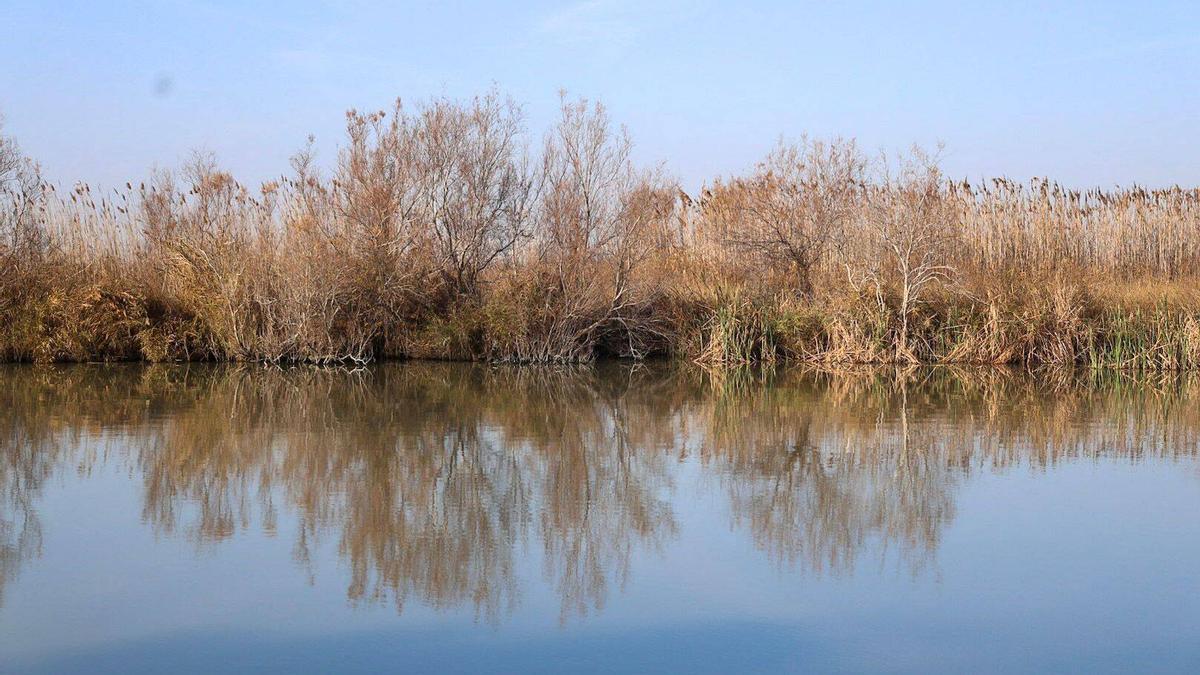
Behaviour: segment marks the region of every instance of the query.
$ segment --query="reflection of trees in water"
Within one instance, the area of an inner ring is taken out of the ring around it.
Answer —
[[[626,427],[623,382],[599,379],[592,373],[418,364],[382,367],[361,373],[307,369],[290,371],[194,367],[179,389],[192,399],[175,406],[169,416],[143,418],[123,441],[144,483],[144,517],[163,533],[186,535],[204,546],[219,542],[256,522],[269,531],[277,528],[281,508],[297,514],[296,555],[306,565],[313,545],[332,534],[351,571],[348,593],[352,600],[393,600],[399,608],[412,596],[437,607],[470,603],[493,618],[513,604],[516,594],[514,558],[518,545],[535,533],[545,549],[546,573],[561,593],[564,616],[601,605],[610,589],[622,582],[638,546],[656,546],[676,531],[663,491],[669,467],[661,456],[643,451]],[[129,381],[130,397],[153,397],[154,380]]]
[[[39,554],[41,549],[41,526],[34,503],[43,483],[49,476],[58,457],[46,439],[33,436],[24,425],[14,425],[0,430],[4,450],[0,458],[0,543],[0,603],[3,603],[5,582],[14,576],[27,560]]]
[[[795,370],[763,375],[761,382],[746,382],[726,375],[713,380],[713,400],[700,405],[708,416],[701,445],[711,475],[719,476],[730,494],[734,522],[748,527],[758,545],[779,562],[817,572],[851,570],[861,551],[897,552],[906,566],[915,571],[933,560],[944,528],[955,516],[955,491],[973,470],[1004,471],[1019,465],[1038,471],[1063,461],[1109,456],[1130,459],[1195,457],[1200,437],[1199,389],[1194,375],[1134,378],[1117,373],[1043,371],[1034,377],[996,369],[955,370],[942,368],[901,371],[867,370],[858,372],[818,373]]]
[[[220,541],[248,525],[256,512],[267,530],[277,528],[278,499],[297,514],[296,556],[307,565],[311,546],[328,533],[336,533],[337,543],[350,568],[349,597],[354,600],[392,599],[400,608],[412,595],[439,607],[474,601],[481,611],[498,612],[513,596],[511,542],[520,517],[501,509],[522,491],[521,476],[512,472],[512,458],[496,450],[466,416],[455,417],[451,402],[424,387],[433,383],[384,377],[377,383],[359,374],[313,371],[228,370],[219,375],[219,384],[194,405],[177,413],[152,444],[140,444],[138,462],[146,484],[145,510],[149,520],[168,533],[188,522],[189,533],[199,542]]]
[[[943,528],[954,516],[954,492],[961,477],[947,454],[955,447],[933,428],[909,426],[907,416],[908,383],[900,379],[880,381],[869,375],[842,382],[810,374],[802,377],[780,376],[766,386],[717,389],[703,448],[706,461],[729,491],[734,522],[748,528],[757,544],[783,565],[801,565],[810,572],[850,570],[863,550],[897,550],[914,570],[933,557]]]
[[[97,430],[105,418],[84,413],[83,403],[92,397],[105,395],[103,385],[95,388],[61,387],[58,371],[0,365],[0,605],[3,601],[6,582],[13,578],[24,564],[41,554],[42,525],[37,512],[37,502],[47,481],[69,465],[83,471],[93,459],[83,440],[87,430],[74,422],[87,418],[95,420]],[[105,406],[109,421],[129,412],[127,402],[114,402]]]
[[[660,443],[652,424],[642,424],[645,411],[637,408],[622,378],[600,382],[589,376],[593,383],[585,389],[559,386],[543,389],[534,397],[514,397],[523,400],[533,419],[549,421],[548,432],[526,437],[525,442],[539,459],[534,476],[540,483],[541,502],[539,532],[544,547],[547,576],[552,579],[563,601],[563,619],[569,612],[586,613],[590,607],[601,608],[612,585],[624,586],[635,547],[642,545],[658,546],[676,534],[675,517],[663,493],[670,487],[667,457],[654,449]]]
[[[1024,465],[1037,469],[1071,458],[1111,455],[1130,458],[1194,456],[1200,421],[1196,382],[1188,376],[1151,382],[1057,374],[1034,379],[1001,371],[932,370],[828,374],[786,371],[748,379],[659,366],[586,370],[405,363],[357,371],[212,367],[0,368],[0,490],[0,587],[41,545],[35,503],[44,481],[57,469],[90,466],[85,438],[109,438],[107,461],[124,461],[144,482],[144,518],[160,531],[212,546],[253,525],[275,532],[282,512],[295,515],[295,557],[307,567],[313,546],[332,537],[349,568],[348,596],[355,601],[418,601],[440,607],[468,605],[494,619],[518,600],[515,555],[532,538],[542,546],[546,577],[561,597],[563,617],[601,608],[609,594],[626,582],[636,551],[661,546],[678,531],[669,500],[675,458],[696,452],[704,471],[730,496],[732,516],[775,561],[816,572],[849,570],[865,551],[896,550],[913,570],[930,561],[954,512],[956,490],[969,472]]]

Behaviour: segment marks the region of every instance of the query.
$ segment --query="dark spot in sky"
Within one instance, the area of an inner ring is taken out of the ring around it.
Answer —
[[[169,96],[173,88],[173,80],[168,74],[160,74],[155,79],[153,86],[153,92],[156,97],[165,97]]]

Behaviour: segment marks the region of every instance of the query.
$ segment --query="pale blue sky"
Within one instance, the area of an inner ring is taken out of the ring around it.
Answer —
[[[741,171],[752,165],[780,135],[852,135],[870,149],[946,142],[945,167],[956,177],[1051,175],[1073,185],[1200,183],[1200,2],[975,2],[848,3],[594,0],[560,3],[402,3],[295,0],[276,9],[244,3],[194,0],[114,3],[0,0],[0,106],[7,128],[55,181],[83,180],[110,185],[145,176],[152,166],[175,166],[195,147],[210,150],[243,181],[255,182],[279,175],[310,132],[328,163],[337,151],[345,108],[385,108],[397,95],[409,101],[434,95],[469,96],[495,85],[524,104],[530,131],[538,138],[555,113],[558,89],[603,100],[634,135],[639,161],[662,162],[692,190],[708,177]]]

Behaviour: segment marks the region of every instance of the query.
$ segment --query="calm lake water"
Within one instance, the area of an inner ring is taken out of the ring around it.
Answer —
[[[0,375],[0,672],[416,672],[1135,671],[1198,672],[1200,656],[1200,378],[942,369],[712,374],[663,364],[576,369],[512,368],[425,363],[382,365],[358,371],[182,366],[1,367]]]

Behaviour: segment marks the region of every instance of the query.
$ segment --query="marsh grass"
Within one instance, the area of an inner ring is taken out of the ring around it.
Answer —
[[[0,145],[0,359],[25,361],[188,360],[347,363],[402,357],[523,362],[585,362],[601,357],[669,355],[721,366],[789,360],[828,364],[872,363],[1051,364],[1162,370],[1195,368],[1200,362],[1200,190],[1177,188],[1074,191],[1044,179],[1022,184],[1004,178],[974,185],[945,178],[934,155],[915,150],[902,158],[870,158],[846,140],[784,142],[747,175],[716,179],[697,195],[686,195],[660,170],[641,170],[631,160],[632,141],[599,104],[563,99],[559,123],[532,144],[517,104],[493,92],[468,101],[441,99],[375,113],[348,112],[346,140],[326,176],[310,147],[295,155],[289,175],[250,190],[202,155],[178,172],[100,195],[84,184],[64,191],[46,183],[10,138]]]

